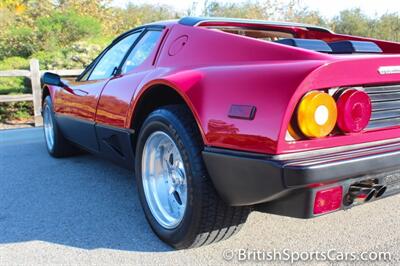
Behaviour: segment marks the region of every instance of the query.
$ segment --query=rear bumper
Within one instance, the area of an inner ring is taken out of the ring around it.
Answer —
[[[347,183],[364,178],[378,178],[380,183],[388,182],[387,177],[395,175],[393,183],[400,182],[400,155],[400,142],[393,143],[355,149],[345,151],[332,149],[325,151],[315,152],[311,154],[303,153],[273,156],[267,156],[213,148],[206,148],[203,152],[204,161],[215,186],[221,197],[229,204],[233,206],[253,205],[270,202],[272,206],[289,198],[289,205],[293,205],[291,198],[295,201],[296,195],[305,194],[301,198],[311,197],[317,187],[340,183],[345,187]],[[310,216],[308,211],[304,210],[305,206],[313,203],[303,198],[304,203],[301,214],[292,216]],[[391,193],[389,186],[387,194]]]

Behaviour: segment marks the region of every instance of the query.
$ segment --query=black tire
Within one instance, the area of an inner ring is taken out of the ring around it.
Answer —
[[[44,101],[43,106],[43,116],[45,116],[44,112],[46,112],[46,108],[49,108],[50,112],[49,111],[51,122],[52,120],[53,125],[54,143],[51,147],[48,143],[46,136],[44,131],[46,146],[47,150],[50,155],[57,158],[69,156],[77,154],[81,151],[64,137],[57,124],[55,117],[52,101],[50,96],[47,96]],[[45,132],[45,120],[43,128]]]
[[[153,230],[159,237],[163,241],[177,249],[193,248],[209,244],[226,239],[237,233],[245,222],[250,212],[250,207],[231,207],[224,203],[218,195],[206,170],[202,157],[203,143],[195,121],[187,108],[179,105],[171,105],[153,111],[146,119],[140,131],[136,148],[135,173],[140,200],[147,219]],[[161,131],[167,134],[173,139],[181,154],[184,165],[188,187],[187,188],[187,205],[183,219],[177,227],[173,229],[167,229],[161,226],[153,216],[147,203],[142,182],[142,154],[144,146],[148,137],[155,131]]]

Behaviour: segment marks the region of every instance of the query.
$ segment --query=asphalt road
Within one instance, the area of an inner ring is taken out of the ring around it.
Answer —
[[[91,155],[85,155],[63,159],[54,159],[48,156],[45,148],[41,129],[0,130],[0,265],[25,264],[33,265],[40,264],[105,265],[128,264],[163,264],[186,265],[208,264],[215,265],[240,263],[239,259],[244,259],[243,250],[266,252],[256,256],[262,261],[268,263],[268,252],[283,252],[282,260],[274,263],[284,263],[289,258],[286,254],[293,252],[294,261],[300,253],[307,258],[307,252],[329,252],[331,259],[335,257],[340,261],[341,252],[353,252],[358,257],[364,252],[390,252],[391,260],[386,262],[394,265],[399,263],[400,253],[400,196],[396,196],[358,207],[346,212],[341,212],[311,220],[302,220],[258,213],[252,213],[242,231],[230,240],[209,246],[192,250],[174,251],[155,236],[146,222],[138,199],[132,173]],[[230,256],[231,249],[237,256],[228,262],[222,255]],[[252,254],[246,264],[259,262]],[[315,260],[317,264],[325,263]]]

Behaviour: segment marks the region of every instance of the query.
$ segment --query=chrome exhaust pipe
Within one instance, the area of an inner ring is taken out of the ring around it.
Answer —
[[[386,192],[387,188],[386,186],[382,185],[374,185],[373,188],[375,191],[375,198],[379,198]]]
[[[346,205],[357,204],[365,203],[370,201],[375,195],[376,191],[374,188],[366,186],[365,186],[361,184],[359,185],[354,185],[350,186],[349,190],[345,198],[345,203]]]
[[[386,191],[387,187],[383,185],[379,184],[371,183],[372,182],[365,183],[362,182],[353,186],[357,186],[365,188],[371,188],[375,190],[375,192],[374,197],[377,198],[381,197]]]

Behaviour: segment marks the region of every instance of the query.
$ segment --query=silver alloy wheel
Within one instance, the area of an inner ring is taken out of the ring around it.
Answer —
[[[53,121],[51,115],[51,110],[49,106],[50,105],[46,105],[43,115],[44,117],[44,130],[46,142],[47,146],[49,150],[52,150],[54,145],[54,128]]]
[[[177,146],[170,136],[161,131],[156,131],[151,134],[146,141],[143,149],[142,160],[142,180],[146,201],[153,216],[161,226],[167,229],[172,229],[177,227],[183,219],[187,204],[187,182],[186,175],[182,158]]]

